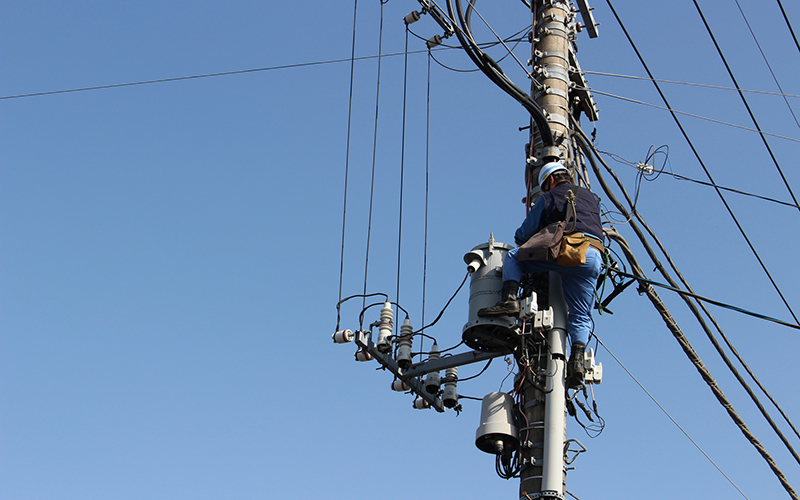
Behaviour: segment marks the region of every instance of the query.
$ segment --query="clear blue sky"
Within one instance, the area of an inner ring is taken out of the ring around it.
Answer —
[[[460,416],[411,409],[411,396],[390,392],[391,375],[352,360],[353,346],[332,345],[339,288],[350,63],[343,62],[173,82],[0,100],[0,498],[6,499],[451,498],[517,498],[518,481],[497,478],[492,457],[473,447],[480,404],[467,400]],[[343,59],[351,56],[353,2],[59,2],[33,1],[0,4],[0,97],[86,87]],[[525,111],[480,74],[453,72],[434,64],[431,73],[430,192],[425,319],[433,319],[464,277],[463,254],[490,236],[509,243],[522,216]],[[581,499],[742,498],[605,351],[599,352],[606,374],[595,392],[607,428],[592,440],[570,420],[569,435],[588,447],[569,473],[567,489]],[[631,287],[611,305],[614,315],[595,316],[597,334],[750,499],[789,498],[713,397],[650,304]],[[665,175],[642,185],[637,208],[657,233],[697,293],[788,321],[793,321],[713,190]],[[730,87],[730,80],[691,2],[616,2],[615,6],[656,78]],[[396,294],[404,60],[400,56],[383,58],[368,291]],[[419,327],[422,311],[427,55],[409,56],[400,301]],[[362,293],[375,117],[377,58],[356,61],[343,295]],[[756,133],[693,118],[680,118],[716,183],[789,202],[789,195]],[[598,94],[597,147],[632,161],[643,161],[650,146],[668,145],[674,173],[707,180],[667,112]],[[726,334],[794,422],[800,423],[797,379],[800,332],[710,306]],[[790,304],[800,314],[798,210],[728,192],[725,197]],[[659,292],[731,401],[795,487],[800,489],[800,468],[764,422],[680,300],[672,292]],[[698,0],[742,88],[778,92],[734,1]],[[786,94],[800,95],[800,56],[775,2],[739,1]],[[578,36],[580,65],[587,71],[646,76],[605,2],[593,0],[601,37]],[[768,138],[789,183],[800,196],[799,129],[781,96],[747,94],[762,129],[793,139]],[[752,123],[735,91],[662,84],[676,110],[752,128]],[[530,22],[521,1],[478,2],[477,7],[500,35],[509,36]],[[420,6],[412,0],[391,0],[384,6],[383,53],[404,51],[404,14]],[[589,74],[589,85],[598,91],[662,105],[651,83]],[[359,1],[356,56],[377,55],[380,3]],[[467,293],[461,292],[432,333],[443,347],[458,343],[466,313]],[[500,359],[481,378],[460,385],[459,393],[476,397],[511,385]],[[452,68],[473,69],[465,54],[450,49],[437,57]],[[500,64],[519,86],[529,85],[520,67],[508,57]],[[635,187],[635,171],[609,160],[631,193]],[[425,17],[411,28],[426,39],[440,29]],[[356,327],[359,306],[343,309],[343,327]],[[800,29],[800,5],[784,0],[789,19]],[[649,276],[661,281],[638,243],[634,248]],[[476,32],[487,42],[494,38],[475,17]],[[529,46],[523,42],[515,52],[524,63]],[[410,50],[424,50],[424,43],[411,36]],[[781,425],[796,450],[800,440]],[[481,367],[463,368],[463,378]]]

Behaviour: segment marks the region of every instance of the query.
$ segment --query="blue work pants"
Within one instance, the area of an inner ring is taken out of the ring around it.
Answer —
[[[602,267],[603,259],[599,251],[593,247],[589,247],[586,254],[586,262],[579,266],[563,266],[554,262],[522,261],[517,260],[518,249],[510,250],[504,259],[503,270],[503,281],[520,281],[523,273],[554,271],[561,275],[563,292],[568,308],[567,330],[571,343],[579,342],[587,344],[592,325],[591,312],[595,302],[595,291],[599,275]]]

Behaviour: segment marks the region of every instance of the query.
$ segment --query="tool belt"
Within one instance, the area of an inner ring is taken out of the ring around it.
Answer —
[[[605,249],[602,242],[593,237],[585,235],[584,233],[572,233],[570,234],[564,234],[562,239],[560,251],[556,261],[558,265],[569,266],[578,266],[586,263],[586,252],[590,246],[603,253]]]

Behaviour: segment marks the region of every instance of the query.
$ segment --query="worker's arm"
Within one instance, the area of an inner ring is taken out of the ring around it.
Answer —
[[[517,230],[515,234],[515,241],[518,246],[524,244],[527,240],[541,229],[541,223],[544,206],[544,197],[540,197],[531,209],[522,224]]]

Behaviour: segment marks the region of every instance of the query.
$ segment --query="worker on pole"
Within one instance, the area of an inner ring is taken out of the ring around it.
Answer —
[[[567,331],[572,345],[567,370],[569,378],[568,386],[574,388],[584,384],[584,352],[592,326],[591,310],[594,304],[594,292],[603,261],[602,225],[600,219],[599,198],[588,189],[573,187],[568,170],[561,163],[552,162],[545,165],[540,171],[540,186],[542,193],[515,234],[516,245],[522,245],[541,230],[552,223],[565,221],[571,237],[583,237],[588,244],[584,246],[583,264],[569,266],[554,262],[526,260],[526,254],[517,248],[507,253],[503,265],[503,286],[500,300],[496,305],[478,310],[478,317],[489,317],[519,315],[519,306],[517,296],[521,279],[523,273],[554,271],[561,275],[564,295],[568,308]],[[572,202],[574,215],[571,220],[567,220],[568,205],[568,194],[576,190],[577,194]]]

